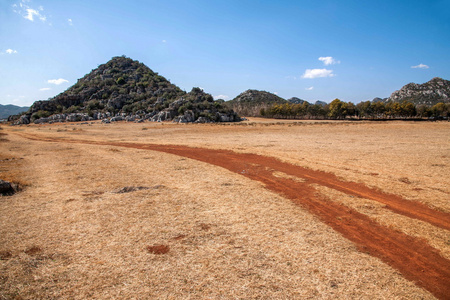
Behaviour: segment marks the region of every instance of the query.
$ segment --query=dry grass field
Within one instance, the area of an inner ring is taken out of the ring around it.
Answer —
[[[0,196],[0,299],[353,299],[420,299],[449,298],[450,274],[450,122],[366,122],[280,121],[252,119],[246,122],[231,124],[114,123],[64,124],[20,126],[2,126],[0,130],[0,179],[18,182],[24,188],[13,196]],[[377,250],[387,235],[398,242],[408,260]],[[348,233],[363,231],[370,226],[381,237],[370,245],[368,240]],[[410,265],[409,258],[416,255],[422,258],[422,278]],[[279,159],[279,167],[272,162],[271,158]],[[324,207],[322,211],[316,210],[316,203]],[[404,240],[409,243],[407,249],[401,246]]]

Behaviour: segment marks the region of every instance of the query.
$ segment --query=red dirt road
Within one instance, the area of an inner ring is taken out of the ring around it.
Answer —
[[[360,250],[378,258],[401,272],[403,276],[424,288],[440,299],[450,299],[450,261],[441,256],[437,250],[424,241],[378,224],[367,216],[352,209],[328,200],[319,195],[312,184],[316,184],[332,188],[350,195],[371,199],[385,204],[387,208],[399,214],[427,222],[443,229],[450,230],[450,214],[434,210],[420,203],[404,199],[396,195],[388,194],[375,190],[358,183],[341,181],[334,174],[312,170],[280,161],[275,158],[253,154],[237,153],[226,150],[217,150],[171,145],[160,145],[111,142],[98,142],[83,140],[75,140],[57,139],[32,136],[21,133],[20,135],[30,139],[53,142],[93,144],[125,147],[158,151],[177,155],[219,166],[265,184],[266,188],[284,196],[305,208],[342,235],[356,244]],[[303,182],[277,177],[272,173],[276,171],[301,178]]]

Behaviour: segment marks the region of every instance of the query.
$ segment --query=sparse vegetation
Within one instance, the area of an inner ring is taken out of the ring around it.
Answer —
[[[344,102],[338,99],[334,99],[330,104],[323,106],[317,104],[313,105],[306,102],[299,104],[286,103],[282,104],[275,104],[260,110],[260,116],[274,118],[317,119],[398,119],[424,118],[447,119],[450,117],[450,103],[439,103],[431,107],[421,105],[417,107],[410,102],[405,101],[401,103],[395,102],[387,102],[389,103],[367,101],[361,102],[356,105],[350,102]]]
[[[346,182],[355,182],[426,205],[438,211],[449,212],[448,154],[446,150],[449,122],[401,122],[379,123],[252,119],[248,122],[183,126],[176,124],[147,123],[143,128],[141,124],[120,123],[115,126],[54,124],[46,126],[2,127],[9,139],[0,146],[0,177],[10,180],[14,178],[31,183],[24,191],[1,201],[0,230],[0,297],[32,299],[59,298],[181,298],[188,294],[193,298],[297,298],[354,298],[412,298],[434,299],[432,295],[377,258],[372,257],[313,216],[303,207],[240,173],[249,169],[243,168],[236,173],[191,159],[149,150],[98,144],[118,141],[130,145],[160,144],[169,148],[179,145],[212,149],[224,149],[278,158],[284,162],[334,174]],[[381,203],[318,184],[312,190],[325,202],[358,212],[383,227],[430,245],[440,256],[450,259],[448,231],[394,212]],[[288,180],[292,186],[310,183],[285,171],[273,173],[277,181]],[[125,187],[155,187],[148,189],[134,189],[127,193],[116,193]],[[73,143],[77,138],[94,144]],[[342,224],[353,220],[340,217]],[[54,140],[51,144],[40,138]],[[270,172],[262,167],[258,172]],[[75,132],[70,128],[83,128]]]

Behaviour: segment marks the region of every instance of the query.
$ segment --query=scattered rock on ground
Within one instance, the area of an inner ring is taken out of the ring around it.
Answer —
[[[19,190],[19,186],[18,184],[6,181],[0,179],[0,194],[3,195],[12,195],[18,191]]]
[[[157,189],[164,187],[163,185],[156,185],[152,187],[134,186],[127,186],[120,189],[115,192],[116,193],[127,193],[136,191],[140,190]]]

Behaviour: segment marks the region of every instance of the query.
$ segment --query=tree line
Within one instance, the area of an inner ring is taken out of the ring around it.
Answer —
[[[450,118],[450,103],[439,102],[433,106],[417,105],[407,101],[401,102],[375,102],[367,101],[361,102],[355,105],[351,102],[345,102],[335,98],[331,103],[326,105],[312,104],[305,102],[301,104],[288,103],[280,104],[274,104],[265,108],[260,108],[260,113],[261,117],[278,118],[307,119],[345,119],[349,118],[358,119],[402,119],[423,118],[446,119]]]

